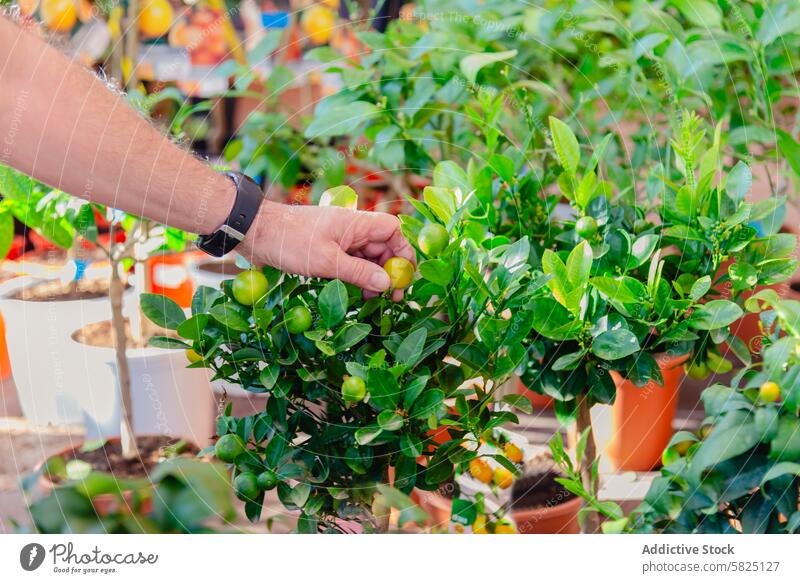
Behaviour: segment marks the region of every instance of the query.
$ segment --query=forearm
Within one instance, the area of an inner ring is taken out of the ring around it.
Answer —
[[[32,34],[23,31],[4,18],[0,19],[0,162],[71,194],[196,233],[210,233],[222,224],[233,204],[234,188],[230,181],[175,145],[132,109],[100,80]]]

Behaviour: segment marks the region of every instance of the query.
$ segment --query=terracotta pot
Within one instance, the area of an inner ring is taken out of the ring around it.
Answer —
[[[6,332],[5,323],[1,313],[0,314],[0,380],[10,378],[12,373],[6,339]]]
[[[97,495],[92,498],[92,505],[99,516],[104,517],[120,510],[123,505],[130,511],[134,504],[134,499],[137,495],[139,499],[139,512],[146,514],[152,512],[153,508],[152,491],[152,484],[149,484],[137,492],[125,489],[122,493],[122,500],[110,493],[105,493]],[[39,477],[37,484],[43,495],[47,495],[54,489],[55,485],[43,471]],[[70,457],[73,452],[81,448],[83,444],[75,446],[70,446],[49,457],[37,467],[35,471],[40,471],[47,459],[59,456],[66,458]],[[107,442],[118,442],[120,438],[110,438]]]
[[[553,408],[553,398],[534,392],[527,388],[519,377],[515,377],[515,381],[517,385],[517,393],[526,396],[531,402],[534,408],[538,410],[551,409]]]
[[[449,525],[452,507],[452,500],[434,491],[425,491],[414,489],[411,494],[411,499],[431,517],[431,528],[447,529]]]
[[[611,439],[603,449],[613,468],[620,471],[649,471],[660,464],[661,456],[673,433],[672,424],[677,407],[679,387],[684,375],[682,365],[688,357],[687,355],[675,356],[662,354],[655,355],[665,384],[659,387],[653,380],[643,387],[637,387],[630,381],[624,379],[615,371],[610,372],[617,387],[616,401],[611,408]]]
[[[157,255],[149,258],[146,263],[148,274],[148,292],[163,295],[171,299],[184,308],[190,307],[194,289],[194,285],[190,276],[188,264],[192,253],[176,253],[172,254]]]
[[[578,520],[578,513],[581,507],[581,499],[576,497],[557,505],[548,507],[512,510],[511,515],[520,534],[580,534],[580,528]]]

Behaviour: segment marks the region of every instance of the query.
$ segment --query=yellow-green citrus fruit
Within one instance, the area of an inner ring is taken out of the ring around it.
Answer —
[[[190,348],[185,351],[186,356],[188,361],[193,364],[202,361],[203,359],[202,355],[198,354],[195,350]]]
[[[347,376],[341,386],[342,398],[349,403],[356,403],[362,401],[366,395],[366,387],[365,383],[361,378],[353,376]]]
[[[286,327],[289,333],[294,334],[299,334],[305,332],[311,327],[312,321],[312,317],[310,311],[304,306],[296,306],[287,311],[285,317]]]
[[[686,440],[675,444],[673,447],[677,453],[681,455],[681,456],[686,455],[689,449],[695,442],[690,440]]]
[[[259,488],[263,490],[270,490],[276,487],[279,480],[277,475],[274,471],[270,470],[266,470],[259,474],[257,478],[257,483]]]
[[[411,284],[414,273],[414,267],[412,263],[406,259],[401,257],[392,257],[383,266],[390,278],[391,282],[391,288],[396,289],[405,289]]]
[[[246,501],[256,499],[260,493],[261,489],[259,488],[257,476],[252,472],[247,471],[237,475],[234,481],[234,487],[236,496],[241,500]]]
[[[231,463],[240,455],[245,452],[245,445],[239,436],[234,434],[227,434],[220,437],[215,444],[215,454],[218,459],[227,463]]]
[[[476,479],[488,485],[493,479],[493,472],[487,461],[477,458],[469,461],[469,470],[471,475]]]
[[[515,528],[509,521],[505,520],[500,520],[495,526],[494,534],[515,534],[516,532]]]
[[[488,531],[486,527],[486,518],[483,516],[478,516],[472,525],[472,530],[473,534],[488,534]]]
[[[447,247],[449,240],[449,236],[447,230],[437,223],[432,223],[424,226],[420,231],[417,241],[419,247],[422,252],[429,256],[436,256]]]
[[[232,290],[235,300],[242,304],[250,306],[254,304],[266,294],[268,290],[268,282],[265,276],[261,272],[249,270],[239,274],[233,279]]]
[[[714,429],[714,425],[704,425],[699,428],[698,434],[701,439],[705,439],[706,438],[711,434]]]
[[[759,398],[763,401],[769,403],[774,402],[780,399],[781,393],[780,386],[776,383],[771,381],[767,381],[760,386],[759,391]]]
[[[662,465],[667,466],[679,460],[681,456],[673,447],[668,447],[662,454]]]
[[[498,487],[502,489],[506,489],[510,487],[513,483],[513,475],[510,471],[503,467],[496,467],[493,473],[493,481]]]
[[[598,229],[597,221],[592,216],[583,216],[576,222],[575,229],[578,235],[585,239],[587,239],[595,235]]]
[[[708,375],[708,368],[704,362],[694,362],[691,364],[685,366],[685,370],[688,376],[693,379],[697,380],[701,380],[705,379]]]

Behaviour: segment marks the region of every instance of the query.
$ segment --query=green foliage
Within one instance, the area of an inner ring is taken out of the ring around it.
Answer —
[[[42,471],[47,473],[49,478],[59,480],[53,489],[30,504],[29,509],[36,531],[43,534],[98,533],[126,534],[155,533],[204,533],[215,532],[210,525],[222,519],[229,522],[236,517],[232,503],[228,473],[224,465],[183,457],[173,457],[159,463],[146,478],[121,479],[108,473],[91,470],[85,462],[54,457],[49,459]],[[40,478],[37,472],[28,480],[34,484]],[[108,503],[97,501],[106,498]]]
[[[715,385],[706,389],[702,395],[706,418],[699,436],[682,432],[673,437],[668,450],[676,453],[654,481],[641,506],[624,523],[624,528],[635,532],[704,533],[742,532],[747,533],[793,533],[800,527],[798,508],[798,487],[800,483],[800,358],[799,346],[800,302],[778,299],[774,293],[762,292],[748,302],[755,312],[763,306],[762,319],[772,323],[765,328],[769,334],[762,361],[736,375],[731,387]],[[779,402],[766,402],[759,397],[759,387],[767,382],[776,382],[782,391]],[[679,442],[684,444],[683,454],[677,448]]]
[[[387,484],[389,468],[394,468],[394,487],[408,495],[413,487],[434,491],[476,455],[460,445],[476,441],[485,430],[517,419],[512,413],[491,407],[493,390],[527,358],[522,342],[530,330],[528,243],[526,239],[487,249],[481,243],[493,239],[490,232],[477,233],[474,227],[481,225],[467,212],[469,201],[456,205],[456,193],[440,188],[418,207],[425,214],[448,222],[451,242],[437,258],[454,268],[448,278],[420,278],[410,286],[403,301],[395,303],[384,296],[364,300],[360,291],[337,280],[329,282],[284,275],[269,267],[263,270],[272,287],[254,307],[238,304],[227,281],[220,292],[201,287],[197,292],[191,317],[183,323],[171,304],[144,295],[142,308],[151,319],[178,331],[219,378],[238,384],[250,391],[270,395],[264,411],[249,417],[234,417],[228,411],[217,420],[217,435],[237,434],[247,445],[247,451],[234,460],[235,475],[268,471],[278,475],[277,494],[287,509],[301,509],[300,530],[328,531],[345,528],[342,521],[355,520],[369,529],[379,527],[371,509],[379,484]],[[289,334],[283,314],[302,304],[313,316],[313,326],[303,333]],[[344,401],[340,389],[346,374],[364,380],[368,396],[361,402]],[[263,492],[245,504],[250,520],[260,517]],[[403,217],[403,229],[413,242],[417,219]],[[432,430],[445,427],[450,438],[441,445],[432,439]],[[485,386],[461,386],[459,378],[483,377]],[[204,318],[201,329],[185,324],[195,318]],[[449,407],[451,399],[471,406]]]

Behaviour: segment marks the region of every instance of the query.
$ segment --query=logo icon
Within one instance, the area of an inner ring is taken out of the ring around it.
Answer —
[[[34,571],[42,565],[46,555],[44,547],[40,544],[36,543],[29,543],[23,547],[20,553],[20,563],[23,569],[27,571]]]

